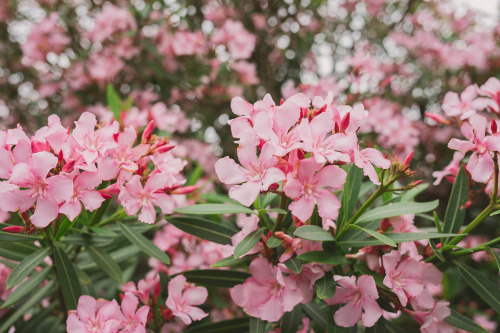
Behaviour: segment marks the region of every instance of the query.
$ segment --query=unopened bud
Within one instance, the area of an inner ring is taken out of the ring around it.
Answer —
[[[171,192],[173,194],[187,194],[196,191],[198,188],[198,186],[194,185],[193,186],[189,186],[181,187],[176,189]]]
[[[497,132],[497,124],[494,118],[493,120],[492,118],[491,127],[492,134],[496,134]]]
[[[112,195],[108,193],[104,192],[99,192],[104,199],[108,199],[112,198]]]
[[[17,226],[10,226],[3,228],[2,231],[10,233],[20,233],[25,231],[25,227]]]
[[[166,145],[158,147],[155,151],[155,153],[161,153],[159,154],[167,152],[171,150],[176,146],[173,145]]]
[[[146,127],[143,132],[141,141],[142,143],[146,143],[150,142],[155,125],[155,124],[154,120],[151,120]]]
[[[340,132],[346,132],[344,131],[348,128],[350,121],[350,113],[347,113],[341,121],[340,130]]]
[[[73,160],[69,162],[64,165],[62,169],[62,172],[69,173],[72,171],[75,165],[75,161]]]
[[[447,125],[451,122],[440,115],[435,113],[429,112],[425,112],[424,115],[429,118],[430,118],[439,123]]]
[[[403,163],[405,166],[409,166],[413,158],[414,153],[413,149],[405,158],[403,162]]]
[[[274,183],[270,185],[268,189],[272,192],[277,190],[279,189],[279,185],[278,183]]]

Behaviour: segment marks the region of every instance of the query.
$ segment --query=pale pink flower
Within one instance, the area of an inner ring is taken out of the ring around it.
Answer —
[[[175,32],[172,37],[171,46],[173,51],[175,55],[180,56],[202,54],[206,53],[207,49],[204,37],[201,31],[192,32],[179,30]]]
[[[208,296],[207,288],[201,287],[196,287],[186,283],[186,277],[179,275],[168,282],[168,297],[165,305],[171,310],[174,316],[178,317],[187,325],[191,324],[194,321],[198,321],[209,315],[199,308],[194,306],[203,304],[206,300]]]
[[[89,211],[93,211],[101,206],[101,205],[105,200],[99,192],[94,189],[103,181],[98,173],[93,173],[86,171],[80,173],[79,170],[75,170],[66,176],[73,181],[73,195],[61,205],[59,212],[66,215],[71,222],[81,213],[83,203],[84,207]]]
[[[352,153],[352,158],[356,166],[362,169],[365,176],[368,176],[371,181],[376,185],[380,185],[380,181],[377,173],[372,163],[378,167],[384,169],[388,169],[390,166],[390,161],[384,157],[382,153],[378,150],[371,148],[367,148],[359,151],[359,148],[355,148]]]
[[[143,306],[137,309],[139,302],[138,298],[131,293],[126,292],[121,302],[121,308],[123,316],[121,323],[122,329],[119,331],[122,333],[146,333],[146,328],[145,328],[149,311],[150,310],[149,306]]]
[[[96,300],[90,296],[84,295],[79,298],[77,309],[70,311],[67,321],[67,329],[68,333],[113,333],[117,332],[121,325],[120,323],[121,313],[120,308],[116,300],[108,301],[102,299]]]
[[[250,63],[246,61],[240,61],[231,63],[230,68],[234,70],[238,75],[239,80],[244,84],[254,85],[259,83],[260,81],[257,75],[257,69],[255,63]]]
[[[239,165],[232,159],[228,157],[223,158],[217,161],[215,165],[215,169],[220,181],[226,184],[237,184],[244,183],[241,185],[235,185],[229,191],[229,195],[232,199],[236,200],[244,205],[249,206],[253,203],[261,191],[266,191],[271,184],[284,180],[285,176],[283,172],[274,166],[278,163],[278,159],[274,155],[274,149],[270,143],[266,143],[262,148],[260,155],[257,159],[256,152],[256,146],[248,145],[238,148],[238,158],[243,167]]]
[[[137,31],[137,25],[135,19],[130,11],[125,8],[112,5],[106,4],[96,17],[93,29],[87,33],[87,37],[93,42],[102,43],[107,39],[119,33],[123,33],[129,31]]]
[[[454,92],[447,92],[444,98],[443,102],[442,107],[444,111],[447,116],[452,117],[459,116],[461,120],[470,118],[471,116],[484,109],[490,104],[490,100],[486,98],[477,98],[478,92],[478,87],[475,85],[471,85],[466,88],[460,95]]]
[[[227,48],[233,59],[248,59],[251,55],[255,47],[256,41],[256,37],[245,29],[241,22],[230,19],[226,20],[222,28],[218,29],[212,37],[211,42],[218,44],[226,44]]]
[[[271,322],[279,320],[285,312],[292,311],[294,307],[304,299],[302,292],[298,287],[295,279],[292,275],[287,276],[283,275],[280,267],[271,265],[265,258],[257,257],[250,265],[250,273],[253,275],[243,283],[232,288],[230,292],[233,300],[237,305],[242,307],[245,312],[251,316],[259,318]]]
[[[480,87],[479,92],[482,95],[488,96],[493,100],[490,104],[491,109],[495,112],[499,112],[500,110],[500,80],[494,77],[491,77]]]
[[[431,174],[436,179],[433,184],[435,186],[439,185],[443,179],[443,178],[448,177],[454,177],[457,175],[460,168],[460,164],[463,158],[465,157],[463,153],[456,151],[458,152],[454,152],[453,158],[451,162],[441,171],[435,171]]]
[[[285,193],[289,198],[296,199],[289,207],[293,215],[303,222],[307,221],[311,216],[316,204],[318,205],[318,214],[324,218],[336,219],[340,206],[340,202],[330,189],[339,189],[343,187],[347,176],[346,172],[337,166],[331,165],[324,167],[313,159],[301,160],[297,170],[297,174],[288,173],[286,184],[283,189]]]
[[[412,317],[421,325],[420,329],[422,333],[450,332],[454,331],[445,321],[444,323],[444,319],[452,313],[448,307],[449,303],[447,302],[436,302],[434,306],[431,310],[426,312],[420,311],[411,312]]]
[[[329,305],[348,303],[336,311],[334,317],[335,322],[338,326],[345,327],[353,327],[361,318],[363,326],[372,327],[382,315],[382,310],[376,301],[379,297],[375,282],[372,276],[367,275],[363,275],[358,278],[357,285],[355,276],[343,276],[335,275],[334,278],[340,286],[336,287],[335,295],[331,298],[324,301]]]
[[[151,276],[146,276],[145,279],[141,279],[137,284],[137,288],[133,282],[128,282],[122,286],[122,291],[126,293],[131,293],[139,297],[142,303],[148,304],[150,298],[150,294],[153,289],[159,286],[160,279],[158,274],[155,274]]]

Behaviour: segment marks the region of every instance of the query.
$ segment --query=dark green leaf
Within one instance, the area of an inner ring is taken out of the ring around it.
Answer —
[[[441,223],[437,214],[435,210],[433,213],[433,220],[435,224],[436,228],[436,230],[440,233],[442,233],[442,228]]]
[[[397,247],[397,244],[392,240],[386,236],[382,234],[372,230],[363,228],[357,225],[349,225],[349,228],[352,228],[361,230],[366,233],[370,235],[387,245],[394,246],[392,247]]]
[[[434,241],[435,240],[430,239],[429,242],[429,244],[431,248],[436,256],[440,261],[445,262],[445,259],[442,253],[437,247]]]
[[[286,312],[283,316],[282,318],[281,329],[280,333],[296,333],[298,330],[298,328],[301,324],[301,319],[303,315],[301,308],[301,304],[299,304],[290,312]]]
[[[69,230],[73,227],[74,223],[75,222],[71,222],[64,214],[62,218],[61,216],[59,227],[56,234],[55,238],[56,240],[60,240],[62,237],[66,235]]]
[[[315,282],[316,288],[316,292],[317,296],[321,299],[330,298],[334,296],[336,288],[335,289],[336,283],[334,280],[331,272],[327,272],[324,276]]]
[[[259,229],[255,230],[249,234],[242,240],[239,242],[235,248],[233,256],[235,259],[245,254],[253,248],[257,243],[260,239],[264,231],[264,227]]]
[[[216,322],[197,325],[189,328],[184,331],[184,333],[223,333],[246,332],[249,330],[249,317],[244,317],[242,318],[238,318],[220,321]]]
[[[120,119],[120,114],[122,106],[121,100],[119,96],[114,88],[112,84],[108,84],[107,87],[106,91],[107,103],[109,108],[113,113],[115,120],[119,121]]]
[[[112,238],[114,238],[118,236],[118,234],[113,231],[109,228],[99,227],[95,226],[89,229],[93,230],[92,231],[101,236]]]
[[[311,252],[306,252],[298,256],[299,259],[310,262],[316,262],[331,265],[345,264],[348,261],[343,256],[329,252],[323,251],[309,251]]]
[[[267,329],[268,322],[265,321],[258,318],[250,318],[249,321],[249,332],[252,333],[265,333],[267,332],[266,327]]]
[[[268,208],[258,209],[258,213],[265,212],[273,212],[284,215],[287,213],[285,210],[278,208],[272,208],[266,209]]]
[[[42,330],[41,326],[47,324],[47,318],[50,318],[50,314],[60,303],[57,301],[51,300],[49,307],[44,308],[26,322],[23,322],[23,325],[19,327],[16,327],[16,333],[17,333],[52,332],[54,331]]]
[[[361,215],[355,223],[357,224],[370,221],[376,220],[380,220],[385,218],[409,214],[413,214],[427,212],[433,210],[438,207],[439,201],[437,200],[433,200],[435,201],[422,203],[418,202],[407,202],[395,203],[375,208]]]
[[[226,226],[216,222],[209,220],[196,217],[170,217],[166,220],[179,229],[193,235],[222,245],[231,244],[231,238],[236,232]]]
[[[44,259],[49,254],[50,250],[49,248],[42,248],[24,259],[12,270],[7,279],[6,284],[6,288],[9,289],[18,284],[36,268]]]
[[[38,236],[32,235],[28,236],[22,233],[10,233],[2,231],[0,231],[0,242],[32,242],[36,240],[41,240],[42,238]]]
[[[490,248],[488,248],[489,252],[491,252],[493,255],[497,264],[497,266],[500,272],[500,256],[494,249]]]
[[[181,214],[200,215],[211,215],[244,213],[249,214],[257,214],[254,211],[244,206],[235,204],[198,204],[196,205],[186,206],[178,208],[174,211]]]
[[[371,327],[369,327],[365,328],[365,333],[384,333],[386,332],[385,325],[386,320],[382,317]]]
[[[275,193],[267,193],[265,196],[261,206],[263,208],[265,208],[271,204],[275,199],[279,197],[279,195]]]
[[[28,280],[23,283],[13,290],[10,294],[6,300],[2,305],[1,308],[7,307],[13,304],[22,299],[22,298],[30,293],[42,283],[46,278],[50,272],[51,267],[45,267],[44,269],[31,275]]]
[[[134,233],[129,227],[119,221],[118,223],[125,237],[133,244],[137,246],[140,250],[146,254],[155,258],[166,264],[170,264],[170,260],[167,254],[161,250],[152,242],[142,235],[137,233]]]
[[[54,263],[57,271],[57,275],[61,292],[62,292],[65,303],[68,310],[75,310],[77,306],[79,298],[82,293],[80,284],[72,263],[69,259],[66,254],[62,249],[55,245],[53,248]]]
[[[320,227],[311,225],[305,225],[300,227],[294,232],[294,236],[309,240],[318,241],[334,241],[335,239],[332,234],[325,230]]]
[[[271,236],[267,241],[267,246],[271,248],[275,248],[281,245],[282,245],[282,241],[276,237],[275,236]]]
[[[296,274],[299,274],[302,270],[302,263],[296,257],[292,257],[292,258],[284,262],[285,266],[289,269]]]
[[[238,284],[241,284],[247,280],[251,275],[245,272],[232,270],[194,270],[190,271],[181,272],[186,278],[189,281],[200,285],[216,287],[230,288]]]
[[[463,224],[465,217],[465,205],[468,198],[468,182],[465,170],[462,165],[455,179],[449,199],[444,219],[443,232],[448,233],[457,233],[460,229]],[[448,239],[444,239],[443,246],[450,240]]]
[[[448,237],[452,237],[460,235],[458,234],[453,234],[431,233],[388,233],[384,235],[396,243],[401,243],[420,240],[425,239],[430,239],[439,238],[443,236]],[[381,245],[386,244],[378,239],[348,239],[344,238],[340,243],[352,247],[360,247],[376,245]]]
[[[474,333],[488,333],[488,330],[485,329],[468,318],[464,316],[455,310],[450,308],[451,312],[451,315],[445,318],[444,320],[448,323],[458,328]]]
[[[327,307],[325,306],[321,306],[313,302],[309,302],[311,303],[304,304],[303,303],[302,308],[307,315],[322,328],[326,330],[328,322],[327,313]]]
[[[118,265],[105,250],[98,250],[90,245],[87,249],[90,256],[101,269],[112,279],[119,284],[123,284],[123,275],[121,270]]]
[[[455,263],[458,267],[460,273],[462,277],[471,288],[487,303],[498,313],[500,313],[500,288],[498,283],[493,283],[480,272],[462,263],[456,261]]]
[[[354,211],[356,204],[358,200],[362,182],[363,176],[363,171],[359,168],[354,165],[352,165],[349,169],[344,187],[344,190],[342,195],[341,206],[337,220],[337,228],[338,230],[342,229],[344,223],[348,221],[351,217]]]
[[[232,256],[222,259],[215,263],[210,266],[212,267],[223,267],[234,266],[239,265],[250,260],[253,256],[254,255],[249,255],[236,259]]]

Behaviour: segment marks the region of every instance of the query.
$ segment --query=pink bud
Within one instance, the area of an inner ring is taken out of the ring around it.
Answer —
[[[281,98],[280,101],[280,105],[283,105],[284,103],[285,102],[283,98]]]
[[[279,189],[279,185],[278,183],[274,183],[269,186],[269,191],[275,191]]]
[[[103,192],[102,190],[98,192],[100,193],[100,194],[104,199],[108,199],[112,198],[112,195],[109,193]]]
[[[497,132],[497,124],[494,118],[493,120],[492,118],[491,127],[492,134],[496,134]]]
[[[346,132],[344,131],[348,128],[350,120],[350,113],[347,113],[344,117],[341,122],[340,128],[340,132]]]
[[[141,143],[148,143],[151,139],[155,124],[154,120],[151,120],[143,131]]]
[[[62,169],[62,172],[69,173],[73,170],[75,164],[75,160],[73,160],[69,162],[64,165]]]
[[[163,145],[165,146],[158,147],[155,151],[155,153],[163,153],[167,152],[171,150],[176,146],[172,145]]]
[[[2,229],[2,231],[12,233],[20,233],[25,231],[25,227],[17,226],[10,226]]]
[[[425,116],[430,118],[434,120],[439,123],[448,125],[449,124],[450,124],[449,120],[446,119],[440,115],[435,113],[429,112],[425,112],[424,114]]]
[[[174,194],[187,194],[196,191],[198,188],[198,186],[194,185],[193,186],[189,186],[181,187],[172,191],[171,193]]]
[[[405,166],[409,166],[413,158],[414,153],[413,149],[405,158],[403,162],[403,163]]]

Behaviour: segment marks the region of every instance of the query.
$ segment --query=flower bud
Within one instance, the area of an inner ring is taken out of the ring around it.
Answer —
[[[279,185],[278,183],[274,183],[270,185],[268,189],[272,192],[277,190],[279,189]]]
[[[171,192],[173,194],[187,194],[196,191],[198,188],[198,186],[194,185],[192,186],[187,186],[181,187],[176,189]]]
[[[151,120],[146,127],[143,132],[141,142],[144,143],[148,143],[151,139],[155,124],[154,120]]]
[[[25,227],[17,226],[10,226],[3,228],[2,231],[10,233],[20,233],[25,231]]]
[[[403,163],[405,166],[409,166],[413,158],[414,153],[413,149],[405,158],[403,162]]]
[[[427,117],[432,119],[437,122],[442,124],[449,125],[450,123],[450,121],[446,119],[442,116],[438,114],[430,112],[426,112],[423,114]]]
[[[492,134],[496,134],[497,132],[497,124],[494,118],[493,120],[492,118],[491,127]]]
[[[161,146],[155,149],[155,153],[159,153],[159,154],[167,152],[171,150],[176,146],[173,145],[163,145],[165,146]]]

